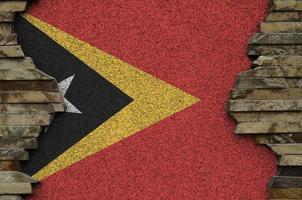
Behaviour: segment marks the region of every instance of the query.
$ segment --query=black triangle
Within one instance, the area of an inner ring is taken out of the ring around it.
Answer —
[[[17,17],[16,24],[16,30],[18,34],[18,41],[26,55],[33,58],[37,68],[61,81],[75,74],[74,79],[65,97],[80,110],[84,114],[78,114],[62,113],[56,115],[47,133],[42,134],[39,138],[39,149],[34,151],[30,152],[30,160],[22,164],[23,171],[28,174],[32,175],[45,166],[73,145],[130,103],[133,100],[112,84],[98,74],[43,33],[31,24],[21,17]]]

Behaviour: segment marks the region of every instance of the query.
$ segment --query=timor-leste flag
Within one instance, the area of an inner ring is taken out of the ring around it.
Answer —
[[[40,0],[32,6],[28,13],[17,18],[18,39],[26,55],[32,58],[39,69],[56,78],[64,96],[68,112],[58,114],[54,117],[52,125],[39,137],[39,149],[30,152],[30,160],[23,163],[23,171],[42,181],[35,188],[34,195],[26,199],[43,200],[139,200],[143,199],[200,200],[263,200],[268,198],[268,192],[264,189],[269,179],[275,172],[275,158],[268,150],[255,144],[251,140],[234,136],[234,124],[224,111],[229,91],[233,86],[236,74],[250,67],[246,53],[247,41],[257,29],[257,25],[265,15],[267,7],[267,0],[164,1],[160,0],[151,1],[47,0]]]

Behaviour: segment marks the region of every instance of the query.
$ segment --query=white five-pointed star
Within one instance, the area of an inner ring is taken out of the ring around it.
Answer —
[[[82,112],[75,107],[69,100],[65,98],[65,95],[69,88],[72,82],[75,75],[73,75],[69,77],[62,81],[58,83],[58,86],[60,91],[64,97],[64,101],[66,106],[66,112],[71,113],[82,114]]]

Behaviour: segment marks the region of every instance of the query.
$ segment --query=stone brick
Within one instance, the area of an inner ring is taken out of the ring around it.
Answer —
[[[12,149],[15,148],[32,149],[37,149],[38,147],[38,143],[36,139],[37,138],[27,138],[9,137],[3,137],[1,138],[0,139],[0,144],[1,148],[8,148]],[[1,175],[1,171],[0,173]]]
[[[248,55],[252,56],[269,55],[302,55],[302,45],[249,45],[248,50]]]
[[[33,91],[0,91],[0,102],[3,103],[59,103],[63,101],[64,101],[63,96],[58,92],[53,92]]]
[[[266,134],[275,133],[302,133],[302,122],[247,122],[243,123],[239,123],[234,131],[238,134],[263,134],[268,133]],[[284,121],[286,120],[285,118]]]
[[[0,12],[16,12],[25,11],[27,5],[27,1],[13,0],[8,0],[4,1],[6,0],[0,2]]]
[[[58,83],[54,80],[50,81],[0,81],[0,91],[35,91],[54,92],[58,92],[59,90],[57,84]]]
[[[271,198],[276,199],[301,199],[302,193],[302,189],[300,188],[271,188],[270,190]]]
[[[277,66],[302,66],[302,56],[296,55],[268,55],[266,56],[259,56],[253,63],[253,65],[266,67]]]
[[[22,200],[22,197],[19,195],[0,195],[0,200]]]
[[[0,69],[4,69],[21,68],[31,68],[29,69],[35,68],[35,67],[34,63],[32,59],[28,57],[24,57],[26,58],[4,58],[0,59]]]
[[[63,112],[65,111],[65,107],[63,103],[52,103],[50,104],[0,104],[0,110],[2,110],[2,113],[0,114],[22,115],[28,114],[30,115],[34,115],[39,114],[37,115],[50,114],[57,112]]]
[[[35,68],[35,69],[14,68],[13,68],[11,69],[0,69],[0,81],[7,80],[17,80],[15,81],[24,80],[38,80],[36,81],[43,80],[54,80],[54,78],[46,74]]]
[[[302,1],[300,0],[272,0],[271,10],[272,8],[272,10],[285,11],[302,11]]]
[[[295,112],[263,112],[258,111],[260,112],[231,112],[230,115],[238,122],[297,122],[302,121],[302,113],[301,111]]]
[[[39,181],[21,172],[15,171],[0,171],[0,183],[38,183]]]
[[[302,34],[300,33],[281,33],[283,34],[277,33],[255,33],[251,39],[250,38],[249,44],[296,44],[302,44]]]
[[[302,177],[298,177],[280,176],[274,176],[271,180],[269,186],[270,184],[270,188],[302,188]]]
[[[38,137],[40,134],[42,130],[43,129],[39,126],[0,126],[0,137],[25,137],[23,138],[32,137]]]
[[[236,84],[237,88],[242,89],[279,89],[294,88],[298,88],[302,87],[302,79],[300,78],[238,78]]]
[[[17,45],[17,35],[15,33],[11,33],[11,34],[0,35],[0,45]],[[0,14],[1,16],[1,12]]]
[[[278,163],[279,166],[302,166],[302,155],[282,155]]]
[[[276,154],[281,155],[289,154],[292,155],[297,155],[302,154],[302,144],[267,144],[267,146],[269,146]]]
[[[231,99],[236,100],[242,99],[243,100],[297,100],[302,99],[302,90],[299,88],[290,88],[288,89],[236,89],[231,92]]]
[[[246,77],[247,78],[257,77],[270,78],[301,78],[302,76],[302,66],[267,66],[263,67],[257,67],[253,69],[243,72],[238,75],[238,77],[242,78]]]
[[[229,111],[234,112],[246,112],[265,111],[302,111],[302,100],[230,100],[229,103]]]
[[[270,12],[265,19],[266,22],[301,22],[302,20],[302,12],[296,11],[298,12],[292,11],[288,12],[286,11],[283,11],[279,12]]]
[[[6,160],[10,161],[15,160],[20,160],[20,161],[24,160],[28,160],[29,158],[28,152],[27,152],[23,149],[15,149],[17,148],[12,149],[0,148],[0,160],[4,161]]]
[[[21,171],[21,167],[20,166],[19,161],[0,161],[0,171]]]
[[[24,54],[22,49],[21,46],[17,45],[13,46],[0,46],[0,58],[13,58],[24,57]]]
[[[31,183],[0,183],[0,194],[31,194],[32,192],[32,188]]]
[[[42,114],[44,115],[0,115],[0,127],[1,125],[4,126],[46,126],[50,124],[52,116],[47,114]]]
[[[302,32],[302,22],[262,22],[260,26],[260,31],[263,33],[297,33]]]

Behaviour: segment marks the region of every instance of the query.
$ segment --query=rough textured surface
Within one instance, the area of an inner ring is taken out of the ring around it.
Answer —
[[[302,45],[249,45],[248,54],[248,55],[252,56],[269,55],[302,55]]]
[[[27,1],[23,0],[24,1],[20,0],[5,0],[0,2],[0,12],[16,12],[23,11],[25,10],[27,5]]]
[[[234,78],[238,72],[248,68],[248,60],[245,55],[247,41],[256,29],[256,25],[264,17],[267,1],[191,1],[174,3],[162,1],[148,2],[136,1],[124,4],[119,1],[112,1],[108,3],[100,3],[94,0],[69,2],[68,0],[58,1],[41,0],[33,14],[55,26],[135,66],[201,99],[200,103],[142,131],[138,134],[108,148],[44,180],[33,199],[88,199],[96,200],[103,199],[197,199],[222,200],[227,198],[235,200],[250,199],[264,200],[269,197],[265,188],[268,180],[274,173],[274,156],[264,148],[256,147],[251,141],[238,138],[233,133],[233,125],[224,111],[224,104],[227,99],[228,91],[233,85]],[[98,70],[105,68],[105,63],[111,63],[112,60],[105,60],[104,65],[99,65]],[[128,82],[129,87],[137,84],[133,82]],[[227,180],[219,177],[233,177]],[[80,8],[80,13],[74,10]],[[143,90],[147,93],[153,90]],[[112,130],[107,128],[105,133]]]
[[[255,141],[259,144],[283,144],[298,143],[302,143],[302,134],[300,133],[298,134],[262,134],[264,135],[259,134],[254,136],[255,137]]]
[[[0,183],[0,194],[31,194],[32,192],[32,188],[31,183]]]
[[[283,154],[285,155],[281,155],[281,157],[278,163],[279,166],[302,166],[302,157],[301,153],[300,155],[289,155]]]
[[[276,199],[300,199],[302,194],[302,189],[300,188],[272,188],[270,192],[271,194],[271,198]]]
[[[0,200],[22,200],[22,197],[18,195],[0,195]]]
[[[269,189],[272,199],[302,199],[302,194],[301,189],[302,183],[301,178],[291,175],[300,170],[299,169],[302,165],[302,127],[301,120],[302,116],[301,107],[301,96],[302,88],[300,75],[301,75],[301,38],[302,29],[301,12],[302,1],[298,0],[274,0],[270,1],[271,8],[269,14],[260,25],[260,33],[255,33],[249,42],[248,53],[254,61],[250,70],[240,73],[237,78],[236,85],[231,94],[228,104],[228,110],[232,117],[238,122],[235,132],[239,134],[252,136],[258,144],[264,144],[278,155],[278,165],[281,166],[278,175],[271,180]],[[292,174],[288,176],[284,176],[284,174]],[[288,10],[295,11],[291,13]]]
[[[292,11],[296,10],[301,11],[302,9],[302,2],[299,0],[272,0],[272,5],[271,9],[274,10]]]
[[[18,161],[0,161],[0,170],[3,171],[21,171],[20,165]]]
[[[236,84],[238,89],[275,89],[294,88],[300,88],[302,85],[302,79],[300,78],[257,78],[259,77],[253,78],[241,78],[239,77]]]
[[[249,123],[239,123],[236,128],[235,132],[239,134],[263,134],[268,133],[266,134],[272,133],[270,134],[277,133],[301,133],[302,131],[302,126],[301,122],[247,122]],[[286,119],[282,120],[286,121]]]
[[[270,182],[270,187],[275,188],[302,188],[302,178],[300,177],[289,177],[285,176],[281,177],[275,176],[277,177],[273,177]]]
[[[265,17],[265,21],[270,22],[287,22],[285,21],[292,22],[296,22],[302,21],[302,13],[300,12],[296,12],[293,11],[289,12],[270,12],[266,18]]]
[[[0,109],[1,113],[0,118],[0,199],[21,199],[19,195],[32,194],[32,184],[38,181],[23,173],[17,171],[21,170],[19,161],[25,161],[29,159],[29,155],[27,150],[38,149],[38,143],[37,138],[44,127],[49,125],[55,112],[64,112],[65,108],[63,96],[59,93],[59,88],[55,79],[39,70],[35,66],[31,58],[25,57],[20,45],[17,44],[17,36],[14,29],[15,12],[24,11],[28,1],[13,1],[9,0],[0,2],[0,86]],[[10,194],[14,196],[5,196]]]
[[[249,78],[254,77],[275,78],[279,78],[283,77],[288,78],[293,78],[302,77],[302,67],[294,66],[266,66],[262,67],[258,67],[253,70],[250,70],[239,74],[238,76],[241,77],[245,77]]]
[[[302,153],[302,144],[268,144],[269,147],[275,152],[279,155],[289,154],[292,155],[301,155]]]
[[[246,100],[287,100],[289,99],[294,100],[298,100],[302,98],[302,92],[300,88],[291,88],[287,89],[236,89],[232,90],[231,94],[231,98],[235,100],[241,100],[239,99]]]
[[[296,55],[285,55],[287,56],[281,55],[270,55],[268,56],[259,56],[253,63],[254,65],[259,66],[297,66],[301,66],[302,64],[302,56]]]
[[[21,148],[11,148],[13,149],[7,148],[0,148],[0,160],[5,161],[12,161],[16,160],[19,161],[24,160],[28,160],[29,158],[28,152]]]
[[[302,114],[299,110],[299,112],[237,112],[231,113],[231,116],[238,122],[298,122],[302,120]]]
[[[302,31],[302,22],[262,22],[260,26],[260,31],[263,33],[298,33]]]
[[[23,173],[16,171],[1,171],[0,174],[0,183],[38,183],[38,181],[27,175]]]
[[[255,33],[249,42],[249,44],[302,44],[302,34],[300,33],[271,33],[267,34],[263,33]]]

